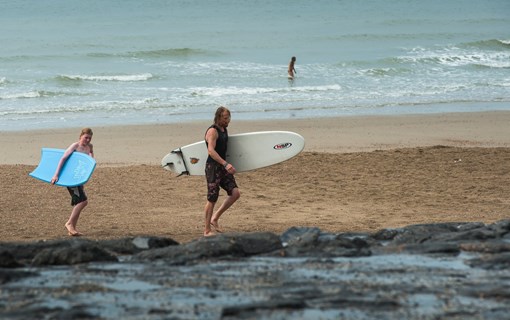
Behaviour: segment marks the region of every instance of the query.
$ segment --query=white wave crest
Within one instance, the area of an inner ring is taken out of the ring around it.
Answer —
[[[93,75],[89,76],[83,75],[64,75],[61,77],[71,80],[97,81],[115,81],[126,82],[141,81],[145,81],[150,79],[154,76],[150,73],[142,73],[144,74],[122,75]]]
[[[13,93],[2,95],[0,95],[0,100],[20,99],[27,99],[34,98],[38,98],[42,96],[40,92],[38,91],[31,91],[27,92]]]
[[[435,62],[447,66],[456,67],[474,65],[492,68],[510,68],[510,52],[491,51],[467,50],[454,47],[435,51],[431,51],[421,48],[414,48],[412,51],[412,55],[399,58],[405,61],[418,62]]]
[[[204,87],[192,88],[192,95],[201,96],[208,96],[217,97],[235,95],[246,95],[269,94],[273,94],[293,92],[299,91],[302,92],[325,91],[337,90],[341,90],[341,86],[336,84],[332,85],[316,86],[308,86],[288,88],[254,88],[246,87],[242,88],[238,87]]]

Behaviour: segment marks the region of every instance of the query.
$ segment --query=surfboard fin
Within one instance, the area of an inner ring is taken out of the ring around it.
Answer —
[[[184,160],[181,148],[180,148],[173,150],[172,153],[178,153],[180,156],[185,169],[187,170],[181,172],[177,177],[179,177],[185,174],[188,175],[190,175],[189,171],[186,164],[186,161]]]
[[[183,175],[190,175],[189,172],[190,171],[182,171],[181,173],[176,176],[179,177]],[[174,164],[173,162],[169,162],[162,166],[162,168],[168,167],[170,167]]]

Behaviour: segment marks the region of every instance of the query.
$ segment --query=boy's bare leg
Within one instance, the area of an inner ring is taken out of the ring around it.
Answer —
[[[77,223],[82,210],[87,206],[88,202],[89,201],[84,201],[75,205],[73,208],[71,215],[65,225],[66,229],[68,230],[68,234],[71,236],[78,236],[82,235],[76,228]]]

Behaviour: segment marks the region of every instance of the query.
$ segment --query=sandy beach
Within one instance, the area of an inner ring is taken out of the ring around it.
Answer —
[[[327,118],[329,119],[259,121],[255,122],[236,121],[234,112],[229,134],[255,131],[288,130],[300,133],[306,140],[305,150],[290,161],[236,176],[241,192],[241,198],[222,218],[222,227],[229,232],[271,231],[279,234],[292,226],[314,226],[330,232],[372,231],[418,223],[457,221],[493,222],[510,217],[510,169],[510,112],[487,112],[481,113]],[[90,202],[80,218],[78,229],[91,239],[115,238],[136,235],[166,236],[183,243],[201,237],[203,229],[203,208],[205,204],[205,185],[203,177],[176,176],[162,169],[159,164],[162,157],[174,148],[201,140],[209,122],[188,123],[146,126],[95,127],[93,141],[98,167],[86,187]],[[63,225],[71,212],[69,195],[65,189],[45,184],[28,176],[39,160],[41,147],[65,148],[77,139],[80,129],[4,132],[0,133],[0,169],[2,180],[0,187],[0,241],[30,241],[68,237]]]

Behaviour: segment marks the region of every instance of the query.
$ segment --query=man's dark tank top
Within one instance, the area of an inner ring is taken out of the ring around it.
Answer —
[[[215,125],[212,125],[207,129],[214,128],[217,130],[218,134],[218,138],[216,142],[216,144],[215,151],[219,154],[221,158],[226,159],[227,146],[228,140],[228,132],[226,127],[223,132],[221,131],[219,127]],[[215,162],[216,161],[210,157],[212,156],[208,156],[207,163]],[[208,144],[206,140],[206,144],[208,147]]]

